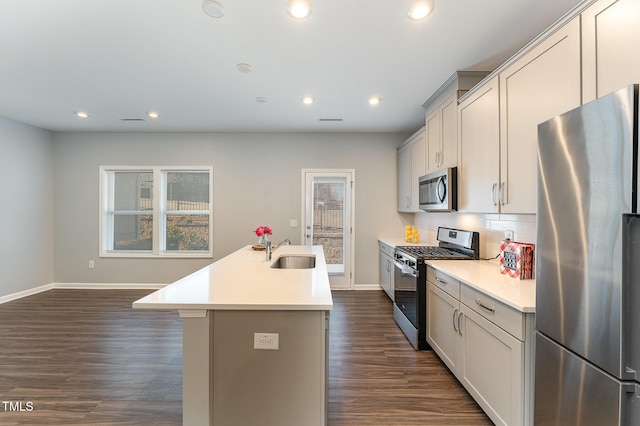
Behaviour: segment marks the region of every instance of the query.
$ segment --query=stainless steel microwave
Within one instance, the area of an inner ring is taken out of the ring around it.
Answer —
[[[457,167],[450,167],[430,173],[419,178],[419,208],[426,211],[439,211],[443,212],[457,210]]]

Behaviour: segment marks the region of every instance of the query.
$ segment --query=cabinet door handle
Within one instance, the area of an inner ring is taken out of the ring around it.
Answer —
[[[498,184],[496,183],[495,182],[492,186],[492,190],[491,192],[493,204],[495,206],[499,205],[498,204],[496,197],[496,189]]]
[[[495,309],[487,306],[482,303],[479,299],[476,299],[476,304],[482,308],[488,311],[489,312],[494,313],[495,311]]]
[[[457,320],[458,334],[462,335],[461,324],[461,322],[463,314],[460,310]]]
[[[437,282],[442,284],[446,286],[448,284],[447,281],[444,280],[438,277],[436,277],[436,280]]]
[[[452,320],[453,324],[454,332],[455,330],[458,334],[459,332],[459,328],[457,328],[457,323],[458,325],[457,318],[457,314],[459,310],[456,308],[454,308]]]
[[[499,194],[499,198],[500,204],[504,206],[505,205],[504,198],[504,194],[505,184],[506,183],[502,182],[500,184]]]

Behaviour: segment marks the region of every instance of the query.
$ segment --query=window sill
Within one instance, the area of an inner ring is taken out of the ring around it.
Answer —
[[[124,258],[147,259],[175,259],[179,258],[186,259],[200,259],[204,258],[213,259],[213,253],[209,252],[204,252],[200,253],[194,252],[183,252],[185,253],[171,252],[155,253],[147,252],[143,253],[131,252],[103,252],[99,254],[99,258]]]

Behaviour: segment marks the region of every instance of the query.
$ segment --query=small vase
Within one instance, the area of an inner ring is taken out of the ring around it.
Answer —
[[[260,236],[258,241],[258,245],[261,246],[265,246],[267,241],[269,241],[269,239],[267,234],[263,234],[265,235]]]

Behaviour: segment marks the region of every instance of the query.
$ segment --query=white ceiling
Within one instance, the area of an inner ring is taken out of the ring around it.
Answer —
[[[285,0],[219,0],[225,7],[225,16],[217,20],[203,13],[201,0],[0,0],[0,116],[54,131],[221,131],[225,132],[310,131],[414,131],[424,123],[422,105],[455,70],[492,70],[577,4],[581,0],[436,0],[435,12],[424,21],[414,22],[405,17],[410,0],[313,0],[313,14],[303,22],[290,18],[285,11]],[[252,65],[251,73],[238,73],[236,64],[245,62]],[[382,96],[382,103],[374,108],[366,100],[372,95]],[[301,103],[303,95],[314,95],[316,102],[308,107]],[[91,117],[79,120],[72,112],[85,109]],[[151,110],[157,111],[161,118],[152,121],[144,115]],[[343,122],[320,122],[320,118],[341,118]],[[267,97],[267,103],[256,103],[255,97]],[[124,122],[131,119],[146,119],[141,122]]]

